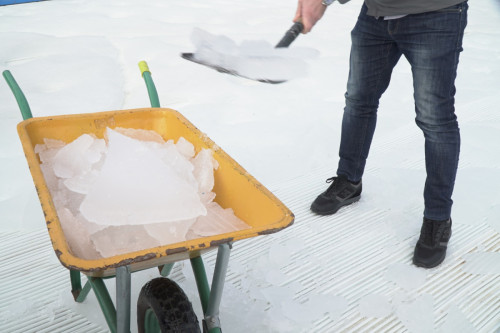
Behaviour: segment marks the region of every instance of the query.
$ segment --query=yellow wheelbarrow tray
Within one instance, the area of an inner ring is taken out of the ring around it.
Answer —
[[[45,117],[33,117],[26,98],[9,71],[4,71],[3,75],[14,94],[24,119],[17,128],[22,145],[44,214],[49,235],[55,252],[62,265],[69,269],[73,296],[76,302],[83,302],[90,291],[93,290],[111,332],[130,332],[131,272],[158,266],[161,276],[150,281],[142,288],[137,303],[138,332],[167,332],[171,324],[174,332],[200,332],[198,320],[187,297],[175,282],[167,278],[175,262],[190,259],[203,311],[203,332],[220,333],[219,309],[228,263],[230,250],[235,241],[276,232],[293,224],[294,215],[285,205],[218,146],[177,111],[160,107],[157,91],[146,63],[140,61],[139,66],[146,84],[152,108],[147,108]],[[44,138],[60,140],[69,143],[83,134],[93,134],[102,139],[107,127],[112,128],[118,127],[151,130],[160,134],[164,140],[177,140],[182,136],[194,145],[196,153],[203,149],[211,149],[219,166],[214,173],[214,184],[215,200],[222,208],[232,208],[236,216],[249,225],[249,229],[209,236],[94,260],[83,259],[73,255],[67,242],[50,193],[42,173],[39,158],[35,152],[35,145],[44,143]],[[201,254],[212,249],[218,249],[212,282],[209,286]],[[116,278],[116,308],[111,298],[104,282],[104,278]],[[184,322],[170,320],[180,312]],[[87,281],[82,289],[81,273],[87,275]]]
[[[293,214],[269,191],[203,133],[199,130],[177,111],[164,108],[142,108],[138,109],[46,117],[30,118],[19,123],[17,128],[44,213],[49,234],[55,251],[61,263],[69,269],[81,271],[86,275],[104,277],[114,275],[116,267],[130,265],[131,272],[198,256],[207,250],[223,243],[231,242],[260,235],[274,233],[292,224],[294,219]],[[203,148],[211,149],[219,165],[218,169],[214,172],[216,202],[224,208],[232,208],[237,216],[250,226],[249,229],[190,240],[101,259],[89,260],[76,257],[71,252],[67,243],[53,202],[40,167],[40,161],[34,150],[35,145],[44,143],[43,138],[57,139],[68,143],[85,133],[102,138],[107,127],[119,127],[152,130],[160,134],[164,140],[172,139],[176,141],[182,136],[194,145],[196,153]]]

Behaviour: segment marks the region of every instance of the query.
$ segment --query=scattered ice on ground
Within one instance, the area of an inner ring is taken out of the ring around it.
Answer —
[[[392,313],[392,306],[389,300],[386,296],[377,294],[367,294],[360,299],[358,309],[361,315],[361,316],[368,317],[382,318],[387,316]]]
[[[408,330],[409,332],[416,333],[429,333],[434,332],[434,304],[433,297],[429,294],[424,294],[413,300],[411,299],[405,299],[397,300],[396,297],[393,301],[396,309],[395,311],[397,316]]]
[[[468,273],[482,275],[496,274],[500,274],[500,252],[478,252],[474,253],[468,253],[461,256],[465,259],[465,263],[462,267],[462,270]]]
[[[310,293],[308,302],[306,303],[309,307],[313,314],[314,320],[321,318],[326,312],[332,320],[336,320],[341,317],[348,307],[348,302],[344,297],[336,295],[326,294]]]
[[[448,311],[446,316],[445,323],[441,327],[439,331],[441,333],[473,333],[477,331],[475,329],[462,312],[456,305],[452,305]]]
[[[498,218],[500,215],[500,205],[495,205],[489,209],[487,216],[487,221],[486,219],[487,224],[491,226],[496,232],[500,234],[500,218]]]
[[[239,45],[228,37],[220,35],[214,35],[195,27],[192,33],[191,39],[196,48],[194,55],[196,59],[237,73],[243,76],[254,79],[264,79],[280,81],[299,77],[303,77],[307,75],[307,65],[304,59],[317,56],[317,51],[310,49],[294,47],[295,48],[276,48],[267,42],[263,41],[244,41]]]
[[[395,213],[391,213],[386,219],[385,223],[388,229],[388,232],[392,233],[399,241],[403,241],[408,239],[414,236],[419,234],[421,225],[421,221],[415,220],[413,216],[405,214]]]
[[[274,242],[271,246],[269,250],[269,259],[271,264],[275,266],[284,266],[291,262],[291,258],[292,250],[291,248],[277,242]]]
[[[281,272],[281,270],[277,268],[270,268],[265,275],[265,280],[269,283],[273,285],[279,286],[286,282],[288,278],[285,274]]]
[[[389,266],[385,274],[386,279],[395,283],[402,288],[408,291],[416,289],[422,286],[426,281],[427,276],[427,272],[423,269],[401,263],[396,263]]]
[[[235,216],[231,208],[224,209],[214,202],[215,195],[212,191],[214,184],[213,170],[219,166],[210,149],[202,149],[196,156],[193,144],[181,137],[176,144],[171,139],[167,142],[157,133],[140,129],[117,128],[116,130],[107,129],[105,136],[109,144],[86,133],[67,145],[60,141],[47,139],[44,145],[37,145],[35,149],[42,162],[41,167],[59,216],[65,236],[73,253],[82,259],[92,259],[120,254],[183,241],[199,237],[215,235],[245,229],[250,227]]]

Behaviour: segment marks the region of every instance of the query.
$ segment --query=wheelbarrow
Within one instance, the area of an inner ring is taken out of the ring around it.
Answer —
[[[219,310],[230,253],[234,242],[247,238],[274,233],[292,225],[295,216],[285,205],[218,146],[177,111],[160,107],[159,98],[146,62],[140,62],[139,66],[146,84],[152,108],[148,108],[46,117],[33,117],[27,100],[10,72],[4,70],[3,75],[14,94],[24,119],[17,127],[19,135],[45,217],[48,232],[56,255],[63,266],[69,269],[73,296],[76,302],[83,302],[90,291],[93,290],[111,332],[130,332],[131,288],[131,273],[158,266],[161,276],[150,281],[142,288],[137,305],[138,332],[200,332],[199,322],[185,293],[175,282],[167,278],[175,262],[189,259],[193,270],[203,313],[202,324],[203,332],[221,332]],[[100,259],[90,260],[77,257],[70,250],[52,199],[40,167],[40,160],[34,150],[35,145],[42,144],[44,137],[70,142],[85,133],[102,138],[107,127],[119,127],[154,130],[166,140],[183,137],[194,145],[197,152],[204,148],[211,149],[220,167],[214,172],[216,202],[224,208],[231,207],[237,217],[249,225],[248,229],[194,239]],[[218,250],[211,285],[208,282],[202,255],[211,250]],[[108,278],[116,278],[116,308],[104,282]],[[81,273],[87,276],[87,283],[82,288]]]

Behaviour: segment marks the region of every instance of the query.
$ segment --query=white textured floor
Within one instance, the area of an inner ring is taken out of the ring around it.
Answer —
[[[301,36],[291,45],[317,49],[321,56],[309,62],[310,75],[279,85],[267,85],[225,75],[181,59],[178,53],[194,51],[189,36],[195,26],[236,40],[261,39],[276,43],[291,24],[296,0],[214,0],[206,3],[193,0],[147,1],[54,0],[0,8],[0,65],[13,73],[30,101],[34,117],[146,107],[149,102],[136,62],[147,59],[163,105],[180,111],[284,202],[295,214],[295,224],[282,232],[234,243],[220,312],[224,332],[410,332],[415,333],[500,332],[500,159],[498,144],[500,137],[499,91],[500,87],[500,1],[492,0],[471,1],[457,81],[457,109],[462,137],[461,157],[454,196],[453,233],[445,263],[433,270],[415,269],[410,261],[421,223],[423,207],[422,193],[425,176],[422,133],[415,127],[410,68],[404,60],[395,68],[391,85],[381,101],[377,128],[364,179],[362,201],[330,217],[318,217],[308,212],[311,201],[326,188],[325,179],[334,175],[349,53],[349,35],[362,1],[354,0],[345,5],[334,4],[310,35]],[[14,126],[22,119],[8,86],[0,81],[0,332],[107,332],[107,327],[93,294],[81,305],[72,301],[68,272],[57,260],[44,226],[43,216]],[[196,312],[201,312],[188,266],[177,264],[172,274],[193,301]],[[132,308],[142,285],[158,274],[155,268],[132,275]],[[205,257],[209,272],[214,262],[214,252]],[[106,280],[111,293],[115,282]]]

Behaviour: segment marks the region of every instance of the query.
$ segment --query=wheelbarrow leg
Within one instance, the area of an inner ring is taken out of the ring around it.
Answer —
[[[102,278],[89,277],[89,281],[91,286],[94,291],[109,328],[112,333],[117,333],[117,319],[116,310],[106,287]]]
[[[79,296],[81,291],[82,291],[81,280],[80,271],[72,270],[70,270],[70,274],[71,286],[72,287],[71,292],[75,301],[76,301]]]
[[[84,301],[86,298],[91,289],[91,284],[87,281],[83,288],[83,290],[81,286],[81,275],[80,271],[72,270],[70,270],[70,274],[71,284],[72,287],[71,292],[73,296],[75,301],[80,303]]]
[[[167,264],[159,266],[158,265],[158,269],[159,271],[161,276],[166,277],[170,274],[174,266],[174,263],[169,263],[171,264]]]
[[[131,298],[130,291],[131,293],[131,272],[129,266],[121,266],[116,269],[116,300],[117,322],[117,333],[130,333],[130,320]]]
[[[206,274],[201,257],[193,258],[191,260],[200,297],[204,314],[204,329],[210,333],[221,332],[219,316],[219,309],[228,265],[231,246],[230,244],[222,244],[219,245],[212,283],[212,289],[210,290],[206,276]]]

